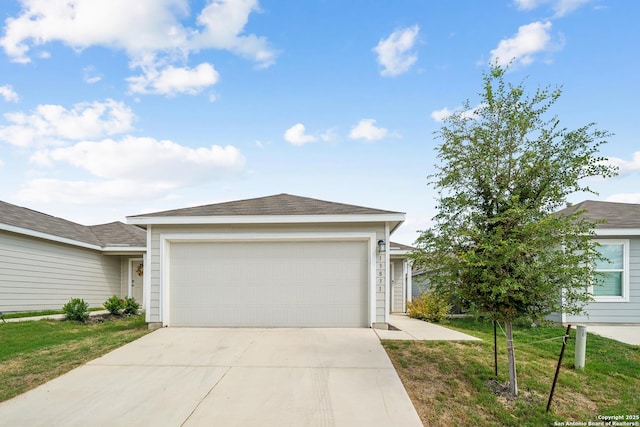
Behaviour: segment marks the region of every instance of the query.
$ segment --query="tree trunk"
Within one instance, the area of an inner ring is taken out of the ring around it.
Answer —
[[[505,320],[505,328],[507,344],[508,361],[509,373],[509,378],[510,390],[514,396],[517,396],[518,392],[515,355],[513,343],[512,325],[510,320]]]

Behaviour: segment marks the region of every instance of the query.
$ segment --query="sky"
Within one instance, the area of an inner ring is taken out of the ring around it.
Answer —
[[[437,199],[428,178],[437,163],[435,147],[441,142],[435,135],[447,115],[459,110],[465,101],[475,106],[488,63],[511,64],[507,78],[517,84],[524,80],[528,89],[562,86],[563,94],[552,110],[569,130],[591,123],[614,134],[598,153],[621,168],[618,178],[588,182],[599,195],[574,194],[568,200],[575,203],[586,199],[640,203],[640,130],[637,101],[640,97],[640,2],[633,0],[497,0],[486,1],[362,0],[109,0],[2,0],[0,12],[0,200],[87,225],[126,220],[129,215],[285,193],[406,213],[406,221],[391,238],[409,245],[432,223]]]

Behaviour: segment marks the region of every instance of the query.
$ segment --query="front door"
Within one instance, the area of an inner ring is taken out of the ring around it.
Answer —
[[[131,279],[130,284],[129,295],[133,297],[142,307],[143,303],[143,264],[142,260],[135,259],[130,261],[130,277]]]

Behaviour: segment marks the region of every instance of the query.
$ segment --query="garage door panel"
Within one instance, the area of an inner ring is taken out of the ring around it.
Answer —
[[[367,326],[368,276],[367,242],[361,241],[345,241],[281,242],[224,242],[172,243],[170,267],[170,324],[180,326]]]

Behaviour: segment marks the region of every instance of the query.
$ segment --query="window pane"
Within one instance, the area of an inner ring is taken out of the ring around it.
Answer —
[[[597,283],[593,286],[593,292],[594,296],[622,296],[622,272],[606,272],[598,275]]]
[[[596,261],[596,270],[624,269],[623,261],[623,257],[624,245],[620,244],[602,244],[597,249],[604,257],[611,261],[611,264],[606,261]]]

